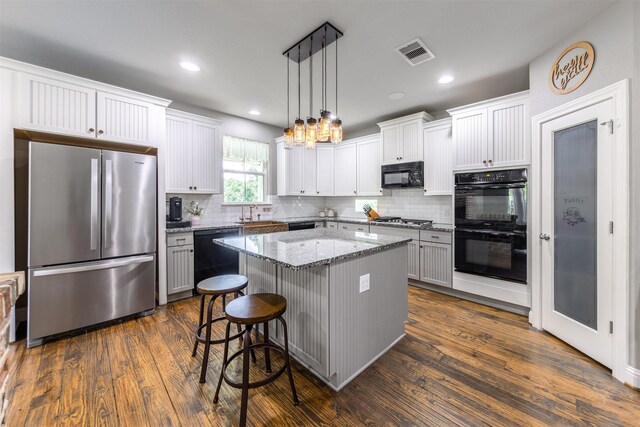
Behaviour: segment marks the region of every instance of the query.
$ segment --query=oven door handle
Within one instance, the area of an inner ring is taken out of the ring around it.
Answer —
[[[476,234],[480,234],[498,236],[512,236],[517,237],[526,236],[526,233],[513,232],[509,232],[489,230],[478,230],[472,229],[456,228],[455,231],[471,233]]]
[[[526,183],[521,182],[519,183],[508,183],[502,184],[490,183],[468,184],[462,185],[458,184],[454,185],[456,190],[465,190],[488,189],[522,189],[526,187]]]

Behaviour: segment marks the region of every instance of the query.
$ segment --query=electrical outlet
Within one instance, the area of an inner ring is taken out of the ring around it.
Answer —
[[[360,276],[360,284],[359,289],[360,293],[361,293],[370,289],[370,274],[365,274],[367,275]]]

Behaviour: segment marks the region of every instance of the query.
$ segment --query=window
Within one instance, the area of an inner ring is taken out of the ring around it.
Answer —
[[[267,143],[239,138],[225,135],[223,139],[223,162],[224,184],[224,203],[260,203],[265,202],[266,184],[268,165],[269,147]]]

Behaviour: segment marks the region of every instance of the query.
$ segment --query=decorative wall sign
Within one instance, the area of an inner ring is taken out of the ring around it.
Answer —
[[[549,85],[553,92],[560,94],[567,94],[575,90],[582,85],[589,75],[593,67],[595,60],[595,54],[592,44],[582,41],[573,44],[566,48],[556,59],[551,68],[549,76]]]

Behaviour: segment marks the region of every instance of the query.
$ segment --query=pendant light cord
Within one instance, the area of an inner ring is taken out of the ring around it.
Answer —
[[[335,99],[336,113],[336,117],[338,117],[338,40],[337,37],[335,42],[336,44],[335,54],[336,53],[335,61],[336,69],[335,78],[336,82],[335,84],[336,92]]]
[[[290,65],[289,52],[287,52],[287,61],[286,59],[287,65],[287,128],[290,128]]]
[[[301,101],[300,91],[301,87],[300,86],[300,45],[298,45],[298,120],[300,117],[300,99]]]
[[[309,65],[310,71],[309,75],[310,89],[310,103],[309,116],[313,118],[313,112],[312,108],[313,104],[313,87],[312,83],[313,79],[313,58],[312,54],[313,44],[313,36],[311,36],[310,43],[310,49],[309,53],[310,55],[309,57],[310,61]]]

